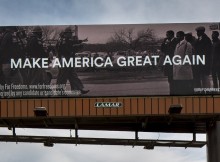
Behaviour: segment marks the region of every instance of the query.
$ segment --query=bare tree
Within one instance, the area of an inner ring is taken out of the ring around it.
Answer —
[[[46,40],[54,40],[58,39],[60,31],[55,28],[57,27],[48,26],[44,26],[42,27],[43,35],[43,39]]]
[[[135,50],[139,48],[144,45],[147,46],[148,44],[152,44],[155,40],[155,37],[152,29],[149,29],[149,28],[141,30],[137,32],[135,32],[134,28],[131,28],[127,29],[123,28],[119,30],[114,32],[113,36],[109,39],[108,43],[111,44],[117,44],[126,48],[129,49]]]

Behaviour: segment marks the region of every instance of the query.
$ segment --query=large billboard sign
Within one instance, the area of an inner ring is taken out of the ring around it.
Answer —
[[[197,23],[193,24],[147,24],[103,25],[35,26],[8,26],[0,27],[0,96],[3,98],[23,98],[56,97],[68,97],[127,96],[196,95],[203,95],[218,94],[220,91],[219,87],[220,67],[220,43],[218,29],[212,27],[214,23]]]

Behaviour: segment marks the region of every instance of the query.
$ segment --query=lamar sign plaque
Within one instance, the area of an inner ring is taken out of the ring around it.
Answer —
[[[158,24],[104,25],[96,25],[44,26],[8,26],[0,27],[0,61],[0,96],[3,98],[28,98],[69,97],[83,97],[137,96],[186,95],[203,95],[218,94],[220,91],[218,77],[220,62],[218,55],[219,51],[219,46],[218,31],[213,31],[212,25],[217,23],[196,23],[194,24]]]
[[[94,105],[94,107],[99,108],[118,108],[123,106],[122,102],[96,102]]]

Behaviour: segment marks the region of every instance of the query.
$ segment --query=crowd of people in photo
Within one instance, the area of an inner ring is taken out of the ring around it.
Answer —
[[[204,89],[212,88],[215,90],[214,92],[218,93],[220,84],[220,48],[219,31],[212,31],[212,40],[206,35],[204,26],[200,26],[195,29],[197,34],[197,38],[194,37],[191,32],[187,32],[179,31],[176,34],[176,38],[174,31],[170,30],[166,32],[166,37],[163,42],[161,46],[161,50],[164,55],[168,55],[171,57],[178,55],[183,57],[183,56],[187,55],[191,57],[194,55],[205,55],[205,65],[192,65],[188,64],[182,65],[165,65],[164,70],[164,75],[168,77],[170,95],[188,95],[197,93],[202,94],[206,93]],[[194,91],[198,89],[201,91]],[[212,76],[212,79],[209,77]]]

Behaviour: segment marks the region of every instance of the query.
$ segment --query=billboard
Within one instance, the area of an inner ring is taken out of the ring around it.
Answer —
[[[218,94],[220,90],[219,88],[220,60],[219,54],[220,50],[220,42],[218,38],[218,29],[214,30],[209,27],[216,23],[194,23],[189,24],[138,24],[104,25],[71,25],[41,26],[6,26],[0,27],[0,94],[1,98],[33,98],[68,97],[85,97],[138,96],[203,95]]]

